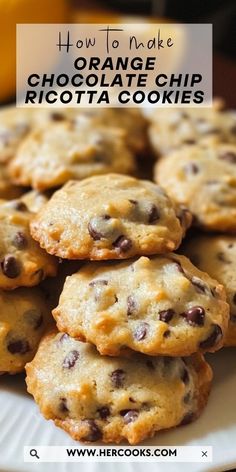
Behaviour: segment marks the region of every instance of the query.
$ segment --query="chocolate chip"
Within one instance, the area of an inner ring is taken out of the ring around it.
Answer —
[[[184,170],[187,175],[194,175],[198,173],[199,172],[199,168],[197,164],[193,162],[191,162],[189,163],[184,166]]]
[[[170,337],[171,336],[171,332],[169,329],[167,330],[163,333],[163,337],[166,338]]]
[[[83,420],[83,424],[85,424],[86,425],[88,429],[88,433],[82,439],[86,441],[94,442],[102,438],[102,434],[99,428],[95,422],[96,421],[92,420],[88,419],[90,420]]]
[[[93,287],[99,285],[106,286],[108,285],[108,281],[106,280],[101,279],[98,279],[91,281],[89,284],[90,287]]]
[[[186,384],[190,383],[189,382],[189,374],[187,370],[188,369],[184,369],[181,375],[181,380]]]
[[[67,402],[66,398],[62,397],[64,398],[60,398],[59,409],[60,412],[65,413],[69,412],[69,410],[67,406]]]
[[[195,414],[192,412],[190,412],[186,414],[183,418],[180,424],[181,425],[186,425],[192,422],[195,418]]]
[[[129,202],[134,205],[137,205],[138,202],[136,201],[138,200],[130,199],[129,198]]]
[[[236,164],[236,153],[235,153],[231,151],[227,151],[229,152],[225,152],[219,155],[219,158],[227,162],[234,164]]]
[[[19,263],[15,257],[11,255],[6,255],[1,263],[2,271],[5,276],[13,279],[19,276],[20,272],[20,267]]]
[[[68,339],[69,339],[69,335],[67,333],[63,333],[57,341],[58,346]]]
[[[35,330],[39,329],[42,325],[43,321],[43,317],[41,312],[39,310],[35,309],[28,309],[24,314],[24,318],[27,323],[32,326],[34,330]]]
[[[129,397],[129,401],[132,403],[136,403],[136,401],[131,397]]]
[[[200,326],[204,325],[205,313],[205,311],[203,307],[199,306],[195,306],[185,311],[187,312],[181,313],[181,314],[191,326]]]
[[[52,120],[55,121],[61,121],[65,120],[65,116],[62,113],[58,112],[52,112],[51,115],[50,114]]]
[[[88,226],[88,230],[91,237],[95,240],[100,240],[102,237],[102,233],[100,233],[93,228],[92,222],[89,222]]]
[[[28,243],[27,239],[23,232],[20,231],[16,233],[13,240],[13,244],[16,248],[21,250],[26,248]]]
[[[118,388],[122,387],[124,383],[125,377],[125,372],[121,369],[117,369],[111,373],[111,379],[113,387]]]
[[[68,369],[72,368],[75,364],[77,360],[79,357],[79,352],[75,350],[73,350],[68,353],[63,362],[63,368],[67,368]]]
[[[223,335],[222,331],[220,327],[220,326],[215,324],[209,337],[202,341],[199,346],[202,349],[207,349],[212,347],[218,344],[218,343],[221,339]]]
[[[108,164],[108,155],[106,155],[105,149],[98,149],[95,151],[94,149],[93,161],[96,163],[100,163],[107,162]],[[98,145],[96,146],[101,146],[105,145],[105,140],[101,139],[103,138],[99,138],[93,143],[96,144]]]
[[[7,348],[10,353],[13,354],[22,354],[22,355],[30,351],[30,346],[27,340],[21,339],[20,340],[12,341],[7,344]]]
[[[187,112],[181,111],[178,113],[180,114],[180,118],[183,119],[187,119],[188,121],[189,117],[189,114]]]
[[[114,247],[120,250],[120,252],[126,253],[127,252],[131,249],[132,245],[132,241],[126,237],[122,235],[120,236],[119,236],[113,244]]]
[[[175,314],[175,311],[172,309],[165,309],[167,310],[163,310],[159,311],[159,319],[164,322],[167,323],[172,319]]]
[[[191,280],[191,282],[194,286],[195,287],[197,292],[201,293],[205,293],[209,292],[208,288],[205,283],[201,280],[194,276],[193,276]]]
[[[227,259],[227,258],[223,252],[218,252],[216,255],[217,259],[221,262],[228,264],[231,264],[231,261]]]
[[[196,143],[196,140],[192,139],[186,139],[182,142],[185,144],[192,145]]]
[[[146,338],[148,332],[149,324],[145,322],[143,322],[137,327],[134,333],[134,336],[137,341],[141,341]]]
[[[28,212],[29,211],[28,208],[24,202],[18,201],[16,201],[12,204],[14,204],[14,209],[18,211],[24,212]]]
[[[132,297],[131,295],[127,297],[127,316],[131,316],[132,315],[137,314],[137,305],[136,301],[133,296]]]
[[[160,219],[160,213],[156,205],[152,204],[148,212],[148,223],[150,224],[154,223],[158,220]]]
[[[101,419],[105,419],[110,415],[110,411],[109,408],[104,406],[104,407],[99,408],[98,410],[99,416],[100,414]]]
[[[234,294],[232,299],[234,304],[236,304],[236,293]]]
[[[110,219],[110,216],[108,215],[102,215],[104,216],[100,216],[92,218],[88,224],[88,230],[91,237],[96,241],[96,240],[100,240],[102,238],[106,238],[108,234],[107,235],[107,231],[104,225],[104,222]]]
[[[138,415],[138,411],[133,409],[134,410],[122,410],[120,411],[120,415],[123,416],[124,422],[125,424],[129,424],[131,422],[135,421],[137,419]]]

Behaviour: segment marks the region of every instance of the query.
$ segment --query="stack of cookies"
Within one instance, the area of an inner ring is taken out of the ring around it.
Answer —
[[[51,315],[43,292],[37,286],[45,277],[57,275],[57,259],[45,252],[33,239],[30,234],[29,225],[33,215],[21,200],[14,200],[10,201],[0,200],[0,258],[1,262],[0,270],[0,373],[14,373],[22,371],[26,363],[33,358],[42,335],[50,323]]]
[[[180,252],[190,258],[197,267],[216,279],[226,287],[227,299],[230,306],[230,320],[224,344],[228,346],[236,346],[236,278],[234,270],[236,258],[236,112],[225,110],[222,101],[216,100],[212,109],[187,109],[183,111],[179,110],[164,110],[159,114],[154,114],[152,124],[149,131],[151,141],[157,154],[161,157],[155,167],[155,180],[166,189],[169,195],[176,203],[185,205],[192,212],[194,229],[181,247]]]
[[[48,253],[64,259],[78,259],[86,261],[80,270],[67,278],[57,307],[52,311],[60,333],[54,332],[45,337],[34,359],[26,368],[28,390],[34,397],[45,417],[52,419],[76,439],[87,441],[119,442],[125,438],[131,444],[135,444],[161,430],[190,422],[198,416],[206,403],[212,376],[211,369],[202,356],[202,352],[218,350],[221,346],[228,324],[229,309],[225,299],[225,291],[219,283],[192,265],[188,259],[173,252],[179,246],[192,217],[186,209],[174,204],[160,186],[153,183],[117,174],[108,174],[79,181],[71,181],[58,190],[31,222],[31,235]]]
[[[157,431],[189,423],[198,417],[206,403],[212,380],[212,371],[202,354],[220,349],[228,337],[229,308],[224,287],[218,281],[218,276],[195,261],[196,267],[183,255],[175,254],[192,222],[200,226],[205,221],[208,229],[233,230],[232,214],[236,207],[233,201],[233,144],[221,144],[226,140],[233,142],[233,114],[221,111],[219,102],[213,110],[162,110],[153,116],[149,132],[151,144],[159,157],[155,170],[156,184],[124,174],[138,175],[140,159],[147,149],[146,122],[139,111],[121,109],[71,110],[22,110],[17,118],[13,110],[6,111],[0,119],[0,166],[4,173],[0,174],[0,197],[9,201],[2,201],[1,220],[5,226],[2,235],[0,230],[0,282],[6,300],[0,314],[0,347],[3,351],[0,361],[0,370],[13,373],[22,370],[26,362],[32,359],[44,330],[42,316],[36,316],[33,307],[26,308],[32,298],[47,318],[48,332],[41,342],[35,357],[26,367],[28,391],[33,395],[43,415],[68,432],[75,439],[86,441],[120,442],[125,439],[132,445],[154,435]],[[228,259],[232,248],[227,240],[219,260]],[[49,326],[51,305],[57,328]],[[231,287],[232,271],[221,281]],[[57,277],[41,282],[46,276],[55,276],[58,263],[60,268]],[[16,288],[39,284],[41,288]],[[228,302],[233,301],[235,293],[231,290]],[[14,343],[10,353],[8,335]],[[40,290],[40,301],[34,294],[34,290]],[[220,171],[214,171],[217,161]],[[228,158],[218,157],[224,152]],[[190,144],[195,139],[199,144]]]
[[[60,289],[66,276],[74,267],[65,266],[59,270],[56,283],[46,282],[42,286],[42,281],[49,276],[57,276],[58,260],[46,253],[30,235],[29,225],[33,215],[40,209],[57,186],[61,185],[71,178],[81,179],[89,175],[101,174],[112,171],[127,172],[135,172],[135,154],[141,154],[146,141],[146,122],[139,112],[107,109],[100,112],[87,110],[64,109],[60,110],[40,109],[17,109],[10,107],[0,112],[0,299],[0,372],[13,374],[22,371],[26,363],[34,357],[39,341],[48,325],[53,323],[49,308],[56,303]],[[41,289],[32,287],[41,284]],[[109,120],[109,130],[105,124]],[[54,294],[49,293],[52,286]],[[121,122],[122,114],[122,126],[117,124]]]

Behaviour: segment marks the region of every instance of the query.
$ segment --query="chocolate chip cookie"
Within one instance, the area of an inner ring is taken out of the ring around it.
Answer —
[[[191,216],[185,209],[175,208],[171,201],[160,187],[148,181],[142,181],[131,177],[114,174],[92,177],[79,182],[71,181],[53,195],[51,199],[35,217],[31,224],[31,235],[50,253],[66,259],[92,259],[96,260],[129,258],[137,254],[149,254],[166,252],[174,250],[179,245],[186,228],[190,224]]]
[[[206,403],[210,387],[212,376],[211,368],[200,354],[188,358],[150,357],[136,354],[130,358],[115,358],[100,356],[93,346],[74,339],[65,334],[59,334],[52,333],[44,338],[40,344],[39,349],[33,361],[26,365],[28,390],[34,397],[46,419],[53,419],[56,425],[67,431],[74,439],[89,442],[102,441],[106,443],[113,442],[118,443],[125,439],[131,444],[136,444],[146,438],[151,437],[158,431],[193,421],[200,413]]]
[[[120,355],[130,349],[151,355],[187,356],[197,351],[214,351],[220,348],[228,325],[229,315],[229,307],[225,300],[225,292],[223,286],[193,266],[187,258],[172,254],[167,256],[141,257],[136,260],[100,264],[94,263],[89,263],[83,267],[75,274],[67,278],[57,307],[53,312],[58,328],[72,336],[95,344],[100,353],[106,355]]]
[[[67,108],[59,109],[56,108],[52,110],[48,108],[18,108],[11,106],[3,109],[0,113],[0,163],[5,163],[11,160],[15,155],[20,144],[32,130],[55,122],[63,121],[67,119],[72,119],[79,114],[75,108],[71,109]]]
[[[38,190],[44,190],[62,185],[70,179],[80,180],[93,175],[103,174],[111,172],[132,173],[135,168],[134,156],[127,146],[126,141],[125,134],[122,129],[106,127],[96,127],[91,123],[78,123],[74,120],[57,122],[35,130],[27,137],[19,148],[14,159],[10,162],[9,169],[12,180],[16,183],[21,185],[30,186]]]
[[[179,149],[187,145],[194,145],[200,143],[219,142],[223,142],[236,144],[236,112],[226,111],[222,109],[221,103],[217,100],[211,108],[166,108],[156,109],[151,116],[151,125],[149,129],[149,136],[154,152],[158,155],[164,155],[175,149]]]
[[[55,276],[57,269],[57,260],[42,250],[30,235],[29,226],[33,214],[29,212],[25,204],[19,200],[13,200],[8,202],[0,201],[0,288],[5,289],[13,289],[22,286],[31,286],[36,285],[40,282],[47,276]]]
[[[236,146],[228,144],[216,144],[209,146],[193,146],[174,152],[163,158],[156,164],[155,171],[155,180],[166,189],[170,197],[178,203],[183,204],[194,214],[194,223],[205,229],[229,232],[236,232]]]
[[[7,292],[0,289],[0,373],[15,373],[23,371],[25,364],[33,359],[39,342],[44,332],[52,323],[52,319],[43,295],[38,288],[20,288],[11,292]]]
[[[235,271],[236,259],[236,237],[225,235],[204,235],[198,234],[190,239],[181,247],[181,251],[190,258],[195,265],[216,279],[225,286],[228,301],[230,308],[230,320],[224,344],[228,346],[236,346],[236,275]]]
[[[125,108],[108,108],[80,109],[75,118],[79,125],[85,122],[94,128],[101,126],[119,128],[123,130],[125,134],[127,144],[132,151],[138,154],[143,152],[147,146],[147,121],[139,109]]]

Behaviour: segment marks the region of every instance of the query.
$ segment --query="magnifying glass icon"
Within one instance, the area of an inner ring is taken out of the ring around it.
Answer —
[[[35,458],[39,459],[39,457],[37,453],[37,450],[36,449],[31,449],[30,451],[30,455],[33,457],[37,457]]]

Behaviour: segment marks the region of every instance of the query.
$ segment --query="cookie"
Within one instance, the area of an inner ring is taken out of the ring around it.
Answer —
[[[8,200],[18,198],[22,193],[23,192],[21,188],[13,185],[10,180],[6,166],[0,163],[0,199],[6,199]]]
[[[3,109],[0,113],[0,163],[5,163],[10,161],[15,155],[20,144],[33,129],[47,125],[52,123],[74,118],[78,113],[77,109],[69,109],[65,108],[61,109],[56,108],[52,110],[48,108],[18,108],[11,106]]]
[[[225,344],[227,346],[236,346],[236,275],[235,271],[236,259],[236,237],[227,235],[205,235],[197,234],[197,235],[188,240],[181,248],[181,252],[188,256],[197,267],[216,279],[225,286],[227,298],[230,308],[230,319],[228,329],[226,333]]]
[[[80,180],[93,175],[103,174],[111,172],[131,173],[135,170],[135,165],[133,153],[128,149],[125,139],[125,134],[121,129],[106,127],[95,127],[93,124],[79,123],[77,125],[75,121],[64,121],[56,123],[50,124],[34,131],[27,137],[19,148],[14,159],[10,162],[9,169],[12,180],[16,183],[21,185],[30,186],[37,190],[44,190],[62,185],[70,179]]]
[[[53,195],[51,199],[35,217],[31,224],[31,235],[50,253],[66,259],[92,259],[96,260],[129,258],[137,254],[151,254],[172,251],[179,245],[186,228],[190,224],[191,218],[189,213],[184,210],[176,209],[161,188],[151,182],[138,180],[131,177],[114,174],[92,177],[79,182],[71,181]]]
[[[29,132],[31,128],[32,113],[32,109],[25,108],[19,109],[12,107],[8,107],[0,111],[0,161],[1,163],[9,161],[15,154],[16,150],[23,139]]]
[[[229,307],[225,300],[225,290],[219,283],[193,266],[187,258],[173,254],[165,256],[141,257],[136,260],[129,260],[122,263],[118,261],[111,263],[89,263],[83,267],[75,274],[67,278],[60,298],[58,307],[52,312],[57,323],[58,329],[72,336],[95,344],[99,352],[104,355],[120,355],[130,349],[150,355],[187,356],[197,351],[215,351],[222,346],[229,319]]]
[[[149,136],[154,152],[158,155],[167,155],[170,151],[179,149],[187,145],[194,145],[200,143],[223,142],[236,144],[236,113],[232,111],[224,111],[220,103],[217,100],[212,108],[202,108],[198,107],[192,108],[166,108],[156,109],[150,118],[151,122],[149,130]]]
[[[42,292],[37,288],[20,288],[11,292],[7,292],[0,289],[0,373],[15,373],[23,371],[25,364],[33,359],[40,340],[44,332],[52,323],[52,318],[46,303]]]
[[[173,200],[180,204],[184,204],[193,214],[195,224],[202,227],[203,229],[230,232],[236,232],[236,146],[228,144],[217,144],[210,146],[193,146],[174,152],[163,158],[156,164],[155,171],[155,179],[159,184],[163,186]]]
[[[52,110],[49,108],[39,109],[41,108],[34,109],[33,120],[35,126],[45,126],[45,123],[58,122],[66,120],[74,121],[78,127],[86,125],[91,127],[89,128],[94,130],[101,127],[122,129],[125,135],[125,140],[130,149],[137,154],[142,153],[147,147],[147,128],[148,122],[147,120],[139,109],[123,108],[84,108],[56,108]]]
[[[35,190],[31,190],[25,193],[24,193],[20,199],[27,207],[29,211],[33,213],[37,213],[43,206],[44,204],[48,202],[49,198],[49,196],[45,193],[40,192]]]
[[[136,444],[146,438],[153,436],[157,431],[188,423],[197,417],[206,403],[212,377],[211,369],[200,354],[187,359],[162,357],[151,358],[140,354],[136,354],[130,358],[115,358],[100,356],[92,345],[81,342],[61,333],[56,334],[52,333],[44,338],[33,361],[26,366],[28,391],[32,394],[46,419],[53,419],[56,425],[67,431],[74,439],[89,442],[102,441],[106,443],[113,442],[118,443],[125,439],[131,444]]]
[[[21,286],[31,286],[36,285],[40,282],[47,276],[55,276],[57,271],[57,263],[56,259],[46,253],[33,239],[30,234],[29,225],[33,214],[29,212],[24,203],[19,200],[13,200],[8,202],[0,201],[0,288],[5,289],[14,289]]]
[[[87,123],[94,128],[100,126],[120,128],[125,132],[126,138],[126,142],[132,151],[138,154],[143,152],[147,147],[147,121],[139,109],[125,108],[106,108],[80,109],[76,117],[76,121],[78,122],[79,126],[83,123]]]

